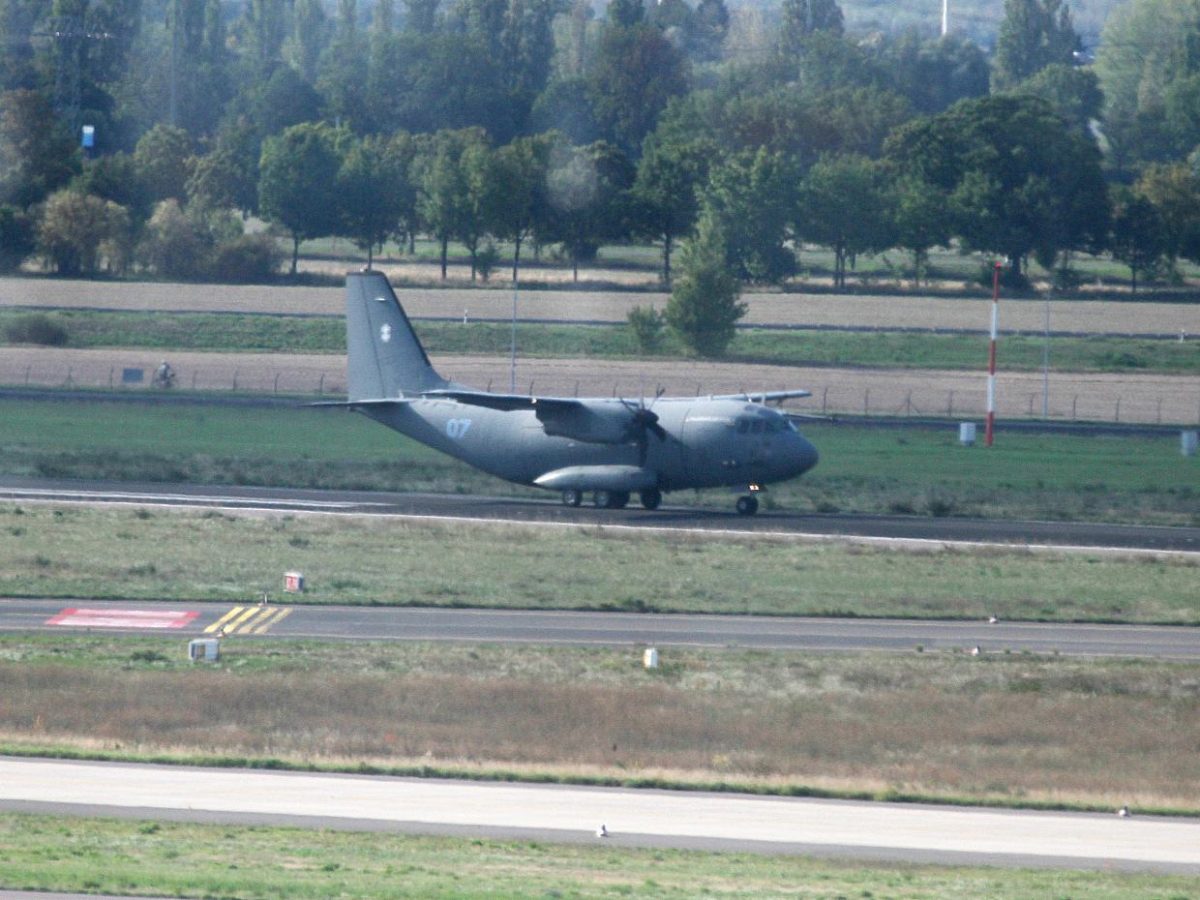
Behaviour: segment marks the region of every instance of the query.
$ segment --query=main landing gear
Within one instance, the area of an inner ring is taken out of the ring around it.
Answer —
[[[753,516],[758,510],[758,501],[756,497],[752,495],[738,497],[735,507],[738,515]]]
[[[630,493],[625,491],[616,491],[598,490],[593,493],[593,504],[596,508],[613,509],[625,508],[630,500]],[[662,491],[652,488],[639,492],[640,503],[646,510],[656,510],[662,503]],[[570,507],[579,507],[583,500],[583,491],[570,489],[562,491],[561,498],[563,505]]]

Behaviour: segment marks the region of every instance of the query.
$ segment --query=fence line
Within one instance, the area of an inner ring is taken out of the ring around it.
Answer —
[[[813,411],[818,402],[820,415],[848,414],[865,416],[974,418],[985,414],[985,390],[948,389],[932,384],[926,389],[886,383],[888,375],[881,375],[879,382],[865,386],[815,385],[811,401],[788,406],[795,411]],[[1182,425],[1200,425],[1200,391],[1185,391],[1175,394],[1154,391],[1154,385],[1115,394],[1100,383],[1095,391],[1051,392],[1047,420]],[[346,394],[344,374],[308,368],[266,367],[236,367],[231,370],[209,365],[177,372],[177,385],[196,391],[222,391],[302,396]],[[25,387],[65,387],[153,391],[150,369],[139,383],[125,384],[121,367],[27,366],[18,378]],[[527,383],[531,394],[535,387],[549,395],[644,396],[644,384],[594,381],[582,385],[573,372],[562,384],[543,373]],[[997,414],[1001,418],[1041,421],[1041,392],[1010,391],[999,396]],[[675,396],[702,395],[713,391],[726,393],[729,389],[698,383],[693,379],[687,382],[660,378],[655,387]],[[771,387],[751,388],[751,393]]]

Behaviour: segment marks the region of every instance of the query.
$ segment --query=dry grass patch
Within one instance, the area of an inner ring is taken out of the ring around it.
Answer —
[[[0,731],[9,747],[71,747],[141,754],[203,755],[338,766],[367,765],[479,776],[500,771],[528,777],[733,786],[785,792],[825,791],[1018,803],[1056,803],[1200,811],[1200,665],[1136,661],[1073,661],[1019,656],[969,657],[948,654],[811,656],[793,653],[670,651],[658,673],[642,670],[635,650],[542,649],[460,645],[366,645],[227,642],[225,662],[215,668],[187,668],[179,641],[146,640],[136,649],[114,637],[69,641],[66,662],[51,662],[63,641],[6,638],[0,672]]]

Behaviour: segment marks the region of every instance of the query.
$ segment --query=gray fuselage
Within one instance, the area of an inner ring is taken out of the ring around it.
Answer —
[[[372,418],[428,446],[505,480],[529,485],[546,472],[572,466],[638,466],[656,473],[660,490],[730,486],[764,485],[796,477],[817,464],[817,450],[776,409],[740,400],[693,398],[662,398],[652,408],[667,436],[662,439],[652,435],[646,438],[644,463],[638,443],[595,443],[548,435],[532,409],[498,410],[441,398],[422,398],[397,406],[362,410]],[[612,404],[616,411],[624,408],[621,400],[591,400],[592,405]]]

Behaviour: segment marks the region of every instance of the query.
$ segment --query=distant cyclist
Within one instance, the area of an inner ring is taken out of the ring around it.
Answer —
[[[154,386],[161,388],[170,388],[174,385],[176,374],[174,370],[166,360],[163,360],[155,373],[153,382]]]

